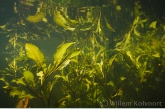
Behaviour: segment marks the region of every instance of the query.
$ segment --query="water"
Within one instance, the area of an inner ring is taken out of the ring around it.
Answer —
[[[67,108],[74,107],[80,108],[117,107],[164,107],[164,101],[165,93],[164,89],[165,65],[164,56],[165,48],[165,32],[164,17],[165,13],[163,0],[151,1],[135,1],[130,0],[126,1],[118,0],[87,0],[83,1],[77,0],[46,0],[42,2],[38,0],[31,0],[28,2],[22,2],[22,0],[14,1],[13,2],[1,0],[0,5],[0,12],[1,16],[0,21],[0,39],[1,43],[0,50],[0,88],[1,86],[0,94],[1,98],[0,107],[13,107],[18,106],[18,102],[21,103],[23,99],[28,97],[29,99],[27,107],[41,108],[45,107],[58,108],[63,107]],[[8,8],[9,6],[13,8]]]

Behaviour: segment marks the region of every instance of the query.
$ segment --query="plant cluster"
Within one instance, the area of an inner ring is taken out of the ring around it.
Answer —
[[[135,7],[134,20],[129,26],[128,30],[124,30],[124,34],[119,34],[121,37],[114,37],[111,39],[110,33],[115,33],[116,31],[110,24],[108,18],[103,13],[103,7],[98,8],[99,14],[97,11],[96,19],[92,22],[92,26],[85,28],[84,24],[82,29],[69,28],[72,24],[76,27],[77,23],[63,15],[61,10],[67,8],[58,9],[58,7],[54,7],[54,22],[59,26],[63,27],[67,35],[72,37],[67,38],[67,40],[59,46],[53,56],[53,62],[48,64],[43,52],[35,45],[31,43],[17,41],[20,36],[14,31],[14,37],[10,38],[8,48],[13,48],[12,52],[12,57],[5,59],[8,63],[8,67],[0,71],[1,75],[0,79],[4,84],[3,88],[10,96],[19,98],[20,99],[27,97],[30,99],[40,99],[43,105],[42,107],[116,107],[122,107],[113,103],[113,101],[128,101],[132,102],[135,100],[150,100],[150,96],[145,93],[151,94],[159,91],[160,92],[153,97],[155,101],[164,100],[161,96],[162,93],[165,94],[161,88],[163,82],[165,61],[164,62],[165,54],[165,24],[159,21],[152,21],[143,13],[138,10],[140,7],[137,2]],[[34,16],[29,15],[27,18],[35,25],[40,21],[45,11],[43,7],[39,13]],[[59,92],[58,100],[52,97],[56,91]],[[105,105],[103,100],[105,100],[112,103],[109,105]],[[118,5],[115,10],[118,12],[122,9]],[[109,46],[113,41],[114,48]],[[107,37],[105,32],[109,33]],[[116,4],[116,0],[112,2]],[[64,25],[69,23],[71,25]],[[45,24],[49,26],[49,23]]]

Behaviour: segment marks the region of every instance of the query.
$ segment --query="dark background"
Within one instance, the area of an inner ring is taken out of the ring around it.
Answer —
[[[164,22],[165,20],[165,10],[164,5],[165,7],[165,1],[163,0],[139,0],[142,7],[141,10],[152,20],[158,20],[162,22]],[[15,0],[0,0],[0,26],[5,24],[8,23],[9,20],[13,18],[17,18],[18,16],[18,14],[13,12],[14,2],[19,2]],[[0,108],[9,107],[7,108],[14,107],[17,101],[15,101],[15,98],[9,97],[9,95],[3,91],[2,86],[4,85],[0,80]],[[8,38],[6,38],[4,34],[0,34],[0,69],[3,69],[7,64],[4,58],[5,56],[6,55],[1,52],[5,51],[6,44],[8,43]],[[121,24],[120,22],[122,21],[123,22],[123,19],[128,19],[132,20],[128,14],[126,13],[128,12],[121,11],[123,12],[118,14],[122,16],[120,18],[116,20],[114,18],[114,24],[118,25],[116,26],[120,25],[118,31],[121,31],[124,27],[126,25],[124,21],[124,23]],[[133,9],[134,5],[134,2],[138,0],[118,0],[116,5],[120,5],[122,7],[127,7],[131,9]],[[87,0],[91,5],[96,6],[104,5],[104,4],[108,3],[108,0]],[[2,31],[1,28],[0,31]],[[42,42],[41,45],[43,44]]]

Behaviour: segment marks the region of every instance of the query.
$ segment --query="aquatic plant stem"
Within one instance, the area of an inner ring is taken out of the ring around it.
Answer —
[[[47,104],[48,106],[49,107],[51,95],[52,90],[49,94],[48,100]]]
[[[40,90],[40,94],[41,92],[43,94],[44,98],[45,98],[47,103],[47,107],[49,107],[49,104],[50,100],[49,100],[51,93],[49,93],[49,96],[47,100],[47,98],[44,93],[45,92],[42,92],[42,87],[44,86],[45,82],[45,80],[41,86]]]
[[[39,98],[41,99],[39,100],[41,100],[44,107],[45,108],[46,107],[44,102],[41,96],[37,94],[34,90],[27,86],[28,89],[32,92]]]

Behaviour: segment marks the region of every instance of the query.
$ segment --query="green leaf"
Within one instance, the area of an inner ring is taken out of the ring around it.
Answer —
[[[55,75],[54,78],[56,79],[60,79],[60,77],[63,81],[68,82],[69,81],[68,77],[70,73],[69,72],[66,76],[64,75]]]
[[[71,46],[71,45],[75,43],[73,42],[69,43],[67,43],[60,45],[54,55],[54,63],[57,67],[59,65],[64,57],[64,55],[66,52],[67,48]]]
[[[69,58],[71,58],[79,55],[81,51],[82,50],[76,50],[72,52]]]
[[[113,87],[114,87],[114,82],[112,81],[108,81],[110,82],[106,84],[109,85]]]
[[[41,67],[45,74],[46,70],[46,63],[45,58],[43,54],[39,49],[38,47],[30,43],[26,43],[25,47],[27,56],[31,59],[34,60],[37,65],[37,66]]]
[[[22,93],[20,90],[16,89],[14,89],[10,91],[10,96],[14,97],[15,96],[19,96],[25,92]]]
[[[69,81],[68,77],[70,73],[69,73],[65,76],[61,76],[62,78],[65,82],[69,82]]]
[[[69,61],[73,62],[78,63],[78,59],[75,59],[73,58]]]
[[[34,76],[32,72],[30,71],[25,71],[24,70],[23,75],[27,84],[28,86],[29,84],[29,86],[34,88],[35,87]]]
[[[86,93],[88,91],[90,87],[91,81],[86,78],[85,77],[85,81],[88,83],[85,84],[87,89],[86,88]]]
[[[11,82],[18,84],[20,84],[26,86],[26,83],[22,80],[24,79],[20,78],[18,79],[13,79]]]
[[[138,23],[140,19],[140,16],[137,16],[134,20],[133,25],[139,24]]]
[[[100,50],[99,51],[96,56],[96,61],[98,59],[103,51],[105,51],[105,48],[103,46],[99,45]]]
[[[61,61],[64,56],[64,55],[66,52],[67,48],[71,46],[71,45],[75,43],[73,42],[69,42],[71,43],[67,43],[60,45],[54,55],[54,64],[58,65]]]
[[[50,93],[52,91],[54,84],[55,86],[56,80],[53,81],[48,83],[47,88],[49,91]]]
[[[74,57],[80,54],[80,50],[76,50],[69,53],[69,54],[65,56],[65,57],[58,67],[57,70],[61,70],[65,67],[71,62],[69,61],[73,61],[73,57]]]
[[[156,28],[157,21],[153,21],[149,26],[149,28],[157,29]]]
[[[116,32],[108,22],[106,18],[107,17],[104,17],[107,28],[113,32]]]
[[[135,35],[140,36],[140,32],[137,30],[138,26],[135,26],[134,29],[134,34],[137,34]]]
[[[126,77],[122,76],[120,78],[121,82],[122,81],[126,79]]]
[[[85,83],[87,90],[86,88],[86,92],[89,90],[90,86],[88,83],[86,85]]]
[[[69,64],[71,60],[69,59],[63,62],[62,63],[58,68],[57,70],[61,70]]]
[[[118,54],[116,54],[112,56],[109,61],[109,66],[111,66],[117,55]]]
[[[26,91],[16,88],[18,87],[12,87],[12,89],[9,94],[11,94],[9,95],[13,97],[17,96],[19,99],[27,97],[31,99],[34,98],[36,98],[30,94],[29,95]]]
[[[47,73],[46,77],[50,75],[54,72],[58,70],[62,70],[63,68],[67,66],[72,59],[70,59],[80,54],[80,50],[72,50],[68,53],[66,53],[68,47],[69,47],[73,44],[75,43],[73,42],[69,42],[71,43],[67,43],[60,45],[54,55],[54,65],[53,66],[49,66],[48,75]]]
[[[40,80],[41,86],[43,84],[44,76],[43,71],[41,71],[37,73],[37,77],[38,75]]]
[[[158,52],[154,54],[151,56],[158,58],[160,58],[160,53]]]
[[[0,81],[3,81],[5,84],[6,85],[8,86],[9,84],[7,80],[6,82],[6,80],[3,76],[2,78],[1,76]]]
[[[80,54],[80,50],[73,50],[75,51],[71,51],[68,55],[67,54],[61,63],[60,64],[60,65],[57,70],[61,70],[69,64],[71,60],[72,62],[73,58],[73,57],[78,56]]]

